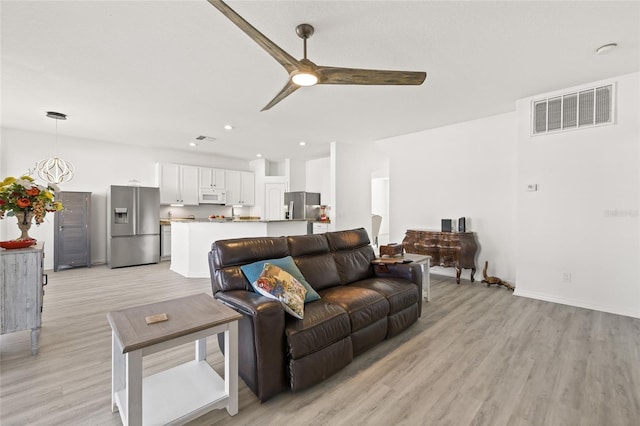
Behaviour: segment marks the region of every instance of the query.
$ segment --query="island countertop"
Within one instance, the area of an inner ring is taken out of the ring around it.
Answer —
[[[209,278],[210,274],[208,260],[208,256],[212,243],[218,240],[251,237],[271,237],[301,235],[308,235],[308,225],[309,221],[305,219],[293,220],[223,220],[194,219],[190,220],[171,220],[171,270],[186,277],[193,278]]]
[[[232,223],[250,223],[254,222],[267,223],[292,222],[307,222],[330,223],[330,221],[322,221],[314,219],[285,219],[277,220],[255,219],[219,219],[197,218],[193,219],[187,218],[159,218],[160,225],[170,225],[173,223]]]

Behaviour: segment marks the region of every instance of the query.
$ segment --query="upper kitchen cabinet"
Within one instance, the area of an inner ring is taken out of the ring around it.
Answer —
[[[239,205],[250,206],[255,204],[255,174],[252,172],[237,171],[227,170],[226,175],[227,205]]]
[[[157,164],[157,183],[160,189],[160,204],[168,204],[199,205],[199,175],[197,166],[191,166],[165,163]]]
[[[222,169],[218,169],[202,167],[199,167],[199,177],[200,187],[206,187],[218,189],[226,189],[226,170]]]

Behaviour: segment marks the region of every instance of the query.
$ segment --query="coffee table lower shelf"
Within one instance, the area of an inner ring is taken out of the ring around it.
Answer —
[[[143,396],[142,411],[142,425],[160,425],[183,424],[200,416],[214,409],[221,409],[227,407],[228,394],[225,390],[225,382],[206,361],[194,360],[144,378],[142,382]],[[126,413],[126,395],[124,389],[116,393],[115,400],[121,413]]]

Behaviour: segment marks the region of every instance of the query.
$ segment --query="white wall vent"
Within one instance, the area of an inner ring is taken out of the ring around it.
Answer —
[[[533,101],[532,133],[536,135],[554,132],[614,123],[614,84],[586,89],[538,100]]]

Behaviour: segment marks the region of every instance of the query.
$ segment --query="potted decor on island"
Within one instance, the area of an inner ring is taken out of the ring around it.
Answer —
[[[0,184],[0,219],[12,216],[16,217],[21,234],[17,239],[0,243],[0,247],[9,248],[18,248],[27,247],[37,242],[27,234],[34,218],[37,226],[43,222],[47,212],[54,212],[62,210],[63,206],[59,201],[55,201],[55,192],[60,190],[56,185],[51,183],[46,186],[37,184],[32,177],[24,175],[17,179],[13,177],[6,177]]]

